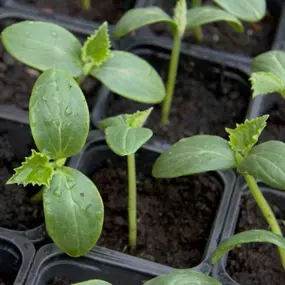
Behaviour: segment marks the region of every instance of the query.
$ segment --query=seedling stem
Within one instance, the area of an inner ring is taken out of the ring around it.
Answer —
[[[199,43],[203,41],[203,33],[201,27],[198,27],[194,29],[194,35],[197,41],[198,43],[199,41]],[[201,0],[192,0],[192,5],[193,9],[195,7],[200,7],[201,5]]]
[[[80,0],[82,1],[82,5],[83,9],[87,10],[91,8],[91,0]]]

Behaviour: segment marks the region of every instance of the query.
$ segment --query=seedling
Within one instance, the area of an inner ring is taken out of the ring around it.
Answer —
[[[130,114],[126,114],[108,118],[100,122],[99,126],[104,131],[107,143],[111,150],[119,156],[127,156],[128,168],[128,209],[129,231],[129,244],[132,249],[136,247],[137,230],[136,198],[136,178],[135,155],[139,148],[149,140],[152,135],[152,130],[142,127],[146,121],[152,110],[152,108],[149,109],[144,111],[139,111],[131,115]]]
[[[41,190],[37,195],[37,199],[42,198],[46,225],[49,234],[58,247],[70,256],[76,257],[84,255],[94,246],[100,235],[102,230],[104,210],[102,200],[98,190],[92,181],[80,172],[74,169],[64,166],[66,159],[80,152],[84,145],[89,131],[89,112],[85,98],[76,81],[69,74],[54,69],[50,69],[42,73],[37,80],[33,88],[29,104],[29,118],[32,135],[38,150],[32,150],[31,156],[27,157],[20,167],[16,168],[14,174],[6,184],[16,183],[25,185],[29,184],[42,186]]]
[[[169,178],[176,177],[209,171],[236,169],[239,174],[243,175],[247,184],[263,215],[270,227],[271,231],[277,235],[282,236],[282,232],[274,214],[259,188],[256,179],[260,180],[271,187],[283,190],[285,190],[285,144],[279,141],[269,141],[255,146],[261,133],[266,126],[266,121],[269,116],[265,115],[251,120],[246,120],[244,124],[237,124],[235,129],[225,129],[229,135],[229,141],[217,136],[205,135],[198,135],[183,139],[176,143],[160,156],[155,163],[153,169],[153,176],[159,178]],[[250,242],[252,237],[246,232],[231,241],[231,246],[235,246],[246,241]],[[285,251],[278,245],[281,259],[283,267],[285,268]],[[267,233],[258,235],[258,240],[266,242],[266,238],[270,239]]]
[[[10,26],[3,30],[1,35],[3,44],[9,53],[14,57],[25,64],[39,70],[44,71],[51,68],[62,70],[74,77],[80,83],[89,75],[96,78],[116,94],[138,102],[153,104],[161,102],[165,96],[165,91],[163,83],[160,77],[154,69],[147,62],[131,53],[120,51],[111,51],[111,46],[108,33],[108,26],[107,22],[103,23],[97,31],[86,40],[83,46],[75,36],[65,29],[57,25],[50,23],[34,21],[23,21]]]
[[[91,0],[81,0],[83,9],[87,10],[91,8]]]
[[[174,12],[173,19],[161,9],[158,7],[138,8],[128,11],[121,19],[115,27],[114,37],[118,39],[139,28],[152,24],[162,22],[167,24],[170,26],[174,39],[166,87],[166,97],[163,103],[161,119],[162,124],[167,124],[172,102],[176,79],[182,38],[187,30],[194,30],[198,34],[202,35],[200,28],[202,25],[219,21],[226,21],[236,30],[240,32],[244,30],[243,26],[239,19],[251,22],[255,22],[264,17],[266,10],[265,0],[256,0],[252,1],[244,0],[214,0],[221,8],[209,6],[201,6],[192,8],[187,11],[186,0],[178,0]],[[201,1],[194,1],[194,5],[199,5]]]
[[[284,96],[285,94],[285,52],[281,51],[271,51],[262,54],[254,58],[252,64],[252,68],[253,72],[250,79],[252,84],[253,94],[254,97],[261,95],[265,95],[271,93],[279,93]]]

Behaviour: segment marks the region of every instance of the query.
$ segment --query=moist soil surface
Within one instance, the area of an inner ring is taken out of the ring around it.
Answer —
[[[284,98],[280,96],[276,101],[274,104],[267,113],[270,116],[267,122],[267,126],[263,132],[261,139],[262,141],[275,140],[279,140],[285,142],[285,102]]]
[[[219,204],[221,199],[222,185],[218,179],[212,174],[204,174],[173,179],[155,179],[150,175],[145,175],[138,170],[137,175],[137,219],[138,225],[137,247],[133,251],[128,248],[127,176],[125,159],[115,163],[108,161],[94,172],[92,179],[100,191],[104,203],[105,211],[104,226],[98,245],[146,259],[177,268],[188,268],[197,265],[201,262]],[[137,166],[143,165],[137,161]]]
[[[59,278],[57,277],[55,278],[46,284],[49,285],[68,285],[73,284],[75,283],[65,278]]]
[[[204,37],[202,42],[198,44],[191,31],[186,33],[184,39],[185,41],[209,47],[215,50],[237,53],[241,53],[245,55],[254,56],[266,51],[271,48],[278,22],[279,15],[271,14],[268,12],[264,19],[258,22],[259,23],[250,24],[243,22],[245,31],[242,34],[236,31],[228,24],[224,22],[220,22],[204,25],[202,29]],[[173,6],[174,7],[177,0],[158,0],[157,4],[168,13],[172,15]],[[161,24],[155,25],[152,28],[157,35],[171,36],[170,30],[167,30],[166,24]],[[212,0],[204,0],[202,5],[213,5]],[[191,6],[191,0],[187,1],[189,9]]]
[[[174,96],[168,125],[163,126],[160,124],[161,110],[161,105],[156,105],[149,118],[146,126],[152,129],[157,137],[168,142],[173,143],[184,137],[188,137],[197,134],[212,134],[228,138],[225,127],[234,128],[237,123],[242,123],[246,115],[247,108],[250,97],[250,87],[244,78],[222,66],[215,65],[208,62],[202,61],[194,60],[187,56],[182,56],[180,61]],[[112,116],[124,113],[131,113],[139,110],[143,110],[151,106],[137,103],[118,96],[114,96],[114,101],[110,99],[106,109],[107,116]],[[153,56],[145,57],[156,69],[160,74],[164,82],[166,82],[168,67],[168,60]]]
[[[28,110],[30,96],[32,91],[33,86],[35,82],[40,74],[40,72],[25,65],[21,63],[8,54],[2,44],[0,42],[0,87],[1,93],[0,100],[0,104],[8,104],[13,105],[19,108],[24,110]],[[99,82],[91,77],[87,77],[81,85],[82,90],[86,97],[87,102],[89,106],[93,103],[95,91],[99,86]],[[16,22],[6,20],[0,27],[1,30],[6,27]]]
[[[48,0],[50,1],[42,0],[17,0],[20,2],[27,4],[31,4],[40,9],[48,13],[57,13],[71,16],[81,18],[85,20],[90,20],[102,22],[103,21],[107,21],[110,23],[115,24],[122,16],[126,11],[134,7],[135,3],[135,0],[107,0],[101,1],[95,0],[91,0],[91,8],[87,10],[82,9],[81,0]]]
[[[242,285],[276,285],[285,284],[285,273],[282,268],[279,256],[276,247],[270,244],[252,243],[253,244],[244,245],[232,251],[229,255],[227,270],[231,277]],[[251,197],[245,196],[241,205],[241,210],[236,230],[236,232],[240,232],[252,229],[264,229],[268,230],[268,226],[253,198]],[[280,224],[281,229],[283,230],[283,234],[285,233],[284,222],[285,212],[280,210],[275,204],[270,204]]]
[[[19,125],[15,125],[15,129],[7,131],[4,128],[13,125],[9,122],[1,120],[0,123],[0,227],[3,227],[15,230],[25,230],[32,229],[42,224],[44,220],[43,215],[42,202],[38,205],[33,205],[29,203],[29,197],[34,194],[39,190],[38,188],[29,186],[25,188],[16,184],[6,185],[7,180],[11,177],[14,172],[13,169],[20,166],[25,157],[30,154],[28,146],[25,146],[26,138],[25,139],[27,133],[23,130],[24,127]],[[21,146],[19,146],[19,137],[21,140]],[[10,142],[14,139],[14,143]]]
[[[13,280],[5,277],[5,278],[0,276],[0,285],[13,285],[14,281],[13,283]]]

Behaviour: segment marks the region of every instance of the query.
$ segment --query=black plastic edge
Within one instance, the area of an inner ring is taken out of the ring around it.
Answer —
[[[1,245],[1,241],[11,245],[11,247],[17,248],[21,256],[22,262],[18,273],[14,282],[15,285],[25,284],[24,283],[25,279],[26,279],[35,254],[35,249],[32,243],[31,243],[26,239],[22,237],[8,233],[4,232],[0,229],[0,243]],[[6,249],[9,251],[9,248]]]
[[[226,219],[222,233],[221,240],[222,241],[228,238],[233,235],[234,235],[236,226],[237,225],[240,209],[240,204],[242,196],[250,193],[243,177],[239,176],[236,183],[228,210]],[[224,285],[243,285],[233,280],[227,272],[226,269],[228,254],[219,261],[213,266],[212,276],[218,280]],[[269,188],[269,187],[265,186],[261,183],[259,183],[262,192],[266,195],[271,194],[269,195],[277,196],[280,201],[285,201],[285,195],[282,191]]]
[[[236,177],[235,173],[232,171],[223,172],[217,171],[217,175],[224,185],[224,191],[221,198],[220,204],[218,208],[215,220],[213,224],[202,262],[198,265],[190,269],[209,274],[211,270],[211,266],[208,261],[212,253],[213,253],[219,242],[225,219],[235,183]],[[75,168],[81,171],[84,164],[85,154],[97,147],[107,147],[104,138],[104,134],[98,130],[93,132],[92,136],[81,153],[70,160],[68,166]],[[151,275],[161,275],[169,272],[170,267],[156,263],[151,262],[146,260],[140,259],[147,270],[145,272]],[[130,260],[126,263],[132,263],[132,256],[126,255],[119,252],[107,249],[102,249],[102,252],[110,253],[113,258],[114,264],[118,264],[122,263],[120,259]],[[166,145],[162,146],[154,139],[152,139],[141,148],[158,153],[162,153],[168,146]],[[150,267],[152,271],[148,271]],[[140,270],[140,267],[135,270]]]

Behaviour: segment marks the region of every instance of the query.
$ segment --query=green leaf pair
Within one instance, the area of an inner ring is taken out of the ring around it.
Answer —
[[[252,64],[252,68],[253,72],[250,79],[252,85],[253,93],[254,98],[259,95],[264,95],[275,92],[285,96],[285,52],[281,51],[269,51],[258,56],[254,58]]]
[[[89,112],[85,98],[76,81],[69,75],[62,71],[51,69],[41,74],[34,86],[30,100],[29,109],[31,131],[36,145],[40,152],[32,151],[32,155],[26,159],[7,183],[39,185],[43,185],[43,202],[46,226],[49,234],[58,247],[68,254],[74,257],[84,255],[94,246],[100,235],[103,223],[103,203],[97,188],[91,180],[77,170],[64,166],[65,159],[80,152],[86,141],[89,130]]]
[[[60,26],[50,23],[34,21],[25,21],[10,26],[4,29],[1,35],[3,44],[9,53],[17,59],[27,65],[43,71],[53,68],[62,70],[81,81],[88,75],[95,77],[115,93],[122,96],[135,101],[152,104],[161,102],[165,96],[165,91],[163,83],[160,77],[151,65],[142,59],[130,53],[121,51],[111,51],[107,23],[105,23],[91,36],[86,41],[83,46],[75,36]]]
[[[265,16],[266,10],[266,4],[265,0],[256,0],[252,1],[242,0],[238,1],[234,0],[214,0],[221,8],[209,6],[204,6],[192,8],[187,11],[186,2],[185,0],[179,0],[174,10],[174,15],[173,19],[161,9],[158,7],[139,8],[128,11],[121,19],[116,26],[114,33],[115,38],[121,38],[130,32],[147,25],[162,22],[167,23],[174,33],[178,32],[182,38],[185,30],[188,30],[197,28],[205,24],[220,21],[225,21],[231,24],[234,29],[241,32],[244,30],[243,26],[239,19],[250,22],[257,22]]]
[[[126,114],[108,118],[100,122],[99,126],[105,133],[106,141],[111,150],[120,156],[125,156],[136,153],[138,149],[150,139],[153,133],[150,129],[146,128],[142,128],[143,125],[152,111],[152,108],[144,111],[138,111],[132,115]]]

